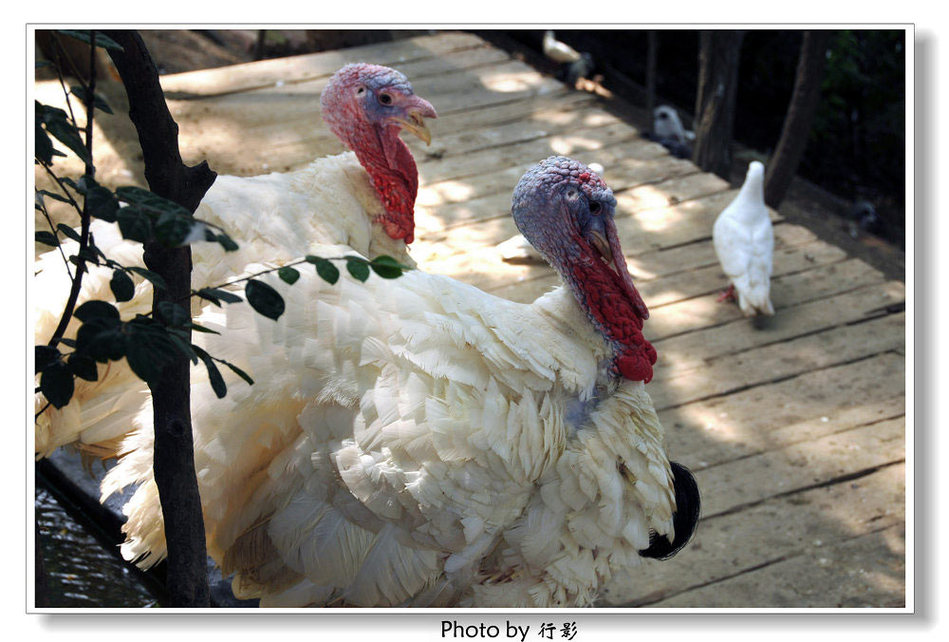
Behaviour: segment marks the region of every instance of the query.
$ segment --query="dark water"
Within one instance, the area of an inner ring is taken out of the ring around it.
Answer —
[[[159,604],[136,575],[123,561],[104,547],[89,530],[65,511],[48,490],[37,485],[35,496],[36,521],[39,527],[39,543],[43,554],[47,578],[49,607],[94,608],[98,607],[127,608],[155,607]]]

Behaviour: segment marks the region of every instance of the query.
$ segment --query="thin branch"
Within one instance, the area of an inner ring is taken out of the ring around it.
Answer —
[[[81,225],[78,258],[76,265],[76,271],[72,278],[72,282],[69,295],[58,325],[47,345],[53,346],[63,337],[74,312],[82,284],[83,277],[87,269],[83,256],[89,245],[91,218],[88,209],[88,199],[84,199],[80,214]],[[94,44],[91,48],[90,63],[90,87],[86,92],[85,102],[86,116],[85,144],[87,152],[87,158],[85,162],[85,174],[93,179],[95,172],[95,168],[92,162],[93,129],[94,115],[94,101],[93,96],[96,75],[95,66],[95,49]],[[95,30],[90,32],[90,40],[95,43]],[[78,126],[70,107],[70,111],[74,126]],[[67,92],[67,106],[69,101]]]
[[[49,226],[54,237],[58,241],[56,246],[64,262],[70,280],[75,279],[67,257],[66,256],[59,241],[58,229],[54,224],[44,204],[41,204],[40,209]],[[38,189],[34,191],[38,194]]]

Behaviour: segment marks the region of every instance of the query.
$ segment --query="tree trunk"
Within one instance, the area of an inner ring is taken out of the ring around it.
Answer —
[[[695,117],[696,138],[693,153],[693,160],[703,171],[710,171],[727,180],[730,176],[731,160],[731,145],[735,111],[735,104],[738,76],[739,57],[744,31],[700,31],[699,73]]]
[[[804,32],[792,95],[779,140],[767,168],[764,187],[765,204],[776,209],[784,199],[804,152],[815,112],[819,103],[821,85],[826,59],[827,46],[833,32],[828,30]]]
[[[206,543],[201,506],[193,460],[193,443],[190,412],[190,361],[183,355],[176,355],[157,381],[149,384],[152,393],[155,437],[154,472],[162,507],[167,545],[167,588],[171,607],[209,607]],[[122,52],[109,51],[128,93],[129,115],[138,133],[143,153],[146,180],[152,192],[177,203],[193,212],[217,175],[205,163],[192,167],[183,165],[178,146],[178,128],[167,107],[158,79],[158,72],[139,34],[133,31],[107,31],[107,35],[124,48]],[[188,301],[190,294],[191,248],[167,248],[156,242],[145,243],[145,265],[164,278],[168,287],[164,290],[154,289],[153,310],[162,301]]]

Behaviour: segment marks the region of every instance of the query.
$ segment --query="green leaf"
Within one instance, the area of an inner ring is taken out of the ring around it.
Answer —
[[[278,270],[278,274],[281,279],[288,284],[292,285],[299,279],[300,275],[299,271],[294,268],[286,265]]]
[[[184,244],[186,240],[190,235],[195,222],[190,215],[183,215],[179,212],[161,212],[155,225],[156,238],[168,247],[178,247]]]
[[[254,380],[244,371],[238,367],[233,364],[223,360],[218,360],[230,369],[244,380],[250,385],[254,385]]]
[[[254,279],[250,279],[245,286],[245,293],[249,304],[259,313],[264,316],[274,320],[278,319],[283,313],[285,309],[285,304],[283,299],[279,293],[271,286],[261,281]]]
[[[98,376],[97,367],[95,361],[91,358],[82,354],[73,353],[68,358],[67,363],[72,373],[76,376],[88,381],[98,381]]]
[[[155,288],[160,289],[167,289],[167,285],[164,279],[158,274],[147,269],[138,267],[128,267],[127,269],[141,276],[150,281]]]
[[[47,197],[66,203],[70,203],[69,199],[64,196],[57,193],[46,190],[38,190],[38,194],[42,195],[43,197]]]
[[[231,292],[216,288],[205,288],[193,292],[198,296],[215,304],[220,307],[220,302],[222,301],[226,303],[238,303],[244,301],[241,297]]]
[[[220,335],[221,333],[217,331],[200,325],[195,323],[191,323],[188,327],[193,330],[202,333],[204,333]]]
[[[135,291],[135,287],[131,278],[123,270],[115,269],[110,282],[110,288],[117,302],[129,301],[133,298]]]
[[[60,245],[58,238],[52,233],[48,231],[37,231],[35,234],[35,242],[41,243],[49,246],[56,247]]]
[[[124,51],[124,48],[112,39],[100,32],[96,32],[95,41],[95,46],[111,50]],[[89,31],[69,30],[61,29],[56,32],[77,39],[88,44],[92,44]]]
[[[162,301],[157,304],[156,309],[161,320],[166,324],[172,326],[183,327],[191,322],[191,318],[190,311],[178,304],[170,301]]]
[[[370,274],[370,268],[366,261],[362,259],[354,257],[348,257],[347,259],[346,266],[349,273],[356,279],[364,283],[368,278]]]
[[[412,269],[403,265],[390,256],[385,255],[381,255],[374,258],[369,265],[376,274],[382,278],[391,279],[398,278],[403,274],[404,270]]]
[[[129,206],[118,209],[116,218],[122,235],[124,239],[146,243],[153,237],[152,224],[150,217],[136,207]]]
[[[52,346],[44,345],[35,345],[34,351],[35,359],[35,373],[41,372],[60,359],[61,355],[58,349]]]
[[[107,222],[116,222],[119,205],[118,201],[110,190],[99,185],[95,185],[86,191],[85,196],[89,212],[93,216]]]
[[[115,189],[115,195],[119,200],[138,207],[140,210],[154,214],[167,213],[180,215],[191,219],[191,213],[179,204],[137,186],[122,186]]]
[[[74,392],[74,383],[73,374],[64,362],[57,361],[42,371],[40,382],[40,390],[49,402],[56,408],[61,408],[68,404]]]
[[[314,264],[318,275],[325,281],[331,284],[335,284],[338,280],[340,274],[338,269],[330,260],[310,255],[305,256],[307,262]]]
[[[85,247],[80,247],[77,253],[77,257],[85,261],[93,263],[97,265],[99,264],[99,256],[101,252],[96,248],[87,246]]]
[[[77,242],[81,242],[81,237],[79,232],[72,228],[60,222],[57,226],[57,230],[69,238]]]
[[[237,243],[229,236],[223,232],[216,233],[202,221],[201,223],[205,225],[205,240],[209,242],[218,242],[226,252],[236,251],[239,247]]]
[[[120,359],[124,356],[128,342],[128,338],[119,319],[99,316],[91,318],[83,323],[77,331],[75,347],[76,351],[101,362]]]
[[[120,319],[119,311],[111,304],[105,301],[97,300],[90,300],[79,306],[74,312],[74,316],[81,321],[86,322],[96,318],[112,319],[116,321]]]
[[[186,340],[188,337],[187,331],[182,329],[174,328],[169,328],[168,337],[181,353],[188,357],[193,364],[197,364],[198,358]]]
[[[59,109],[53,108],[49,108],[44,115],[44,123],[46,131],[51,135],[64,144],[82,160],[87,161],[91,160],[82,138],[78,129],[68,118],[65,112]]]
[[[207,369],[211,386],[218,398],[223,398],[226,394],[226,385],[212,357],[206,351],[195,345],[191,346],[205,364]]]
[[[126,358],[130,367],[137,376],[149,383],[153,383],[159,379],[163,371],[182,351],[181,344],[174,339],[177,335],[176,329],[167,327],[154,319],[140,315],[123,326],[123,332],[127,336],[126,351]]]
[[[62,155],[61,153],[57,153],[48,134],[41,125],[38,118],[35,124],[35,148],[34,150],[35,158],[47,165],[52,164],[53,155]]]
[[[98,94],[93,94],[93,107],[99,109],[104,112],[109,114],[113,114],[113,111],[104,98]],[[88,91],[86,87],[80,85],[78,86],[71,86],[70,89],[71,93],[81,100],[84,104],[88,104]]]

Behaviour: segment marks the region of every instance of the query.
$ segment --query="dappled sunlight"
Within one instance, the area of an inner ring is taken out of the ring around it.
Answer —
[[[461,181],[454,180],[452,181],[445,181],[429,187],[422,188],[419,190],[416,202],[417,206],[436,206],[448,202],[454,202],[466,200],[472,197],[474,193],[474,189],[468,184]]]
[[[561,135],[550,137],[549,144],[551,152],[559,155],[570,156],[581,150],[598,149],[603,143],[590,137],[586,137],[577,135]]]
[[[481,78],[484,87],[494,92],[505,93],[521,92],[539,87],[544,78],[532,70],[518,73],[483,74]]]

